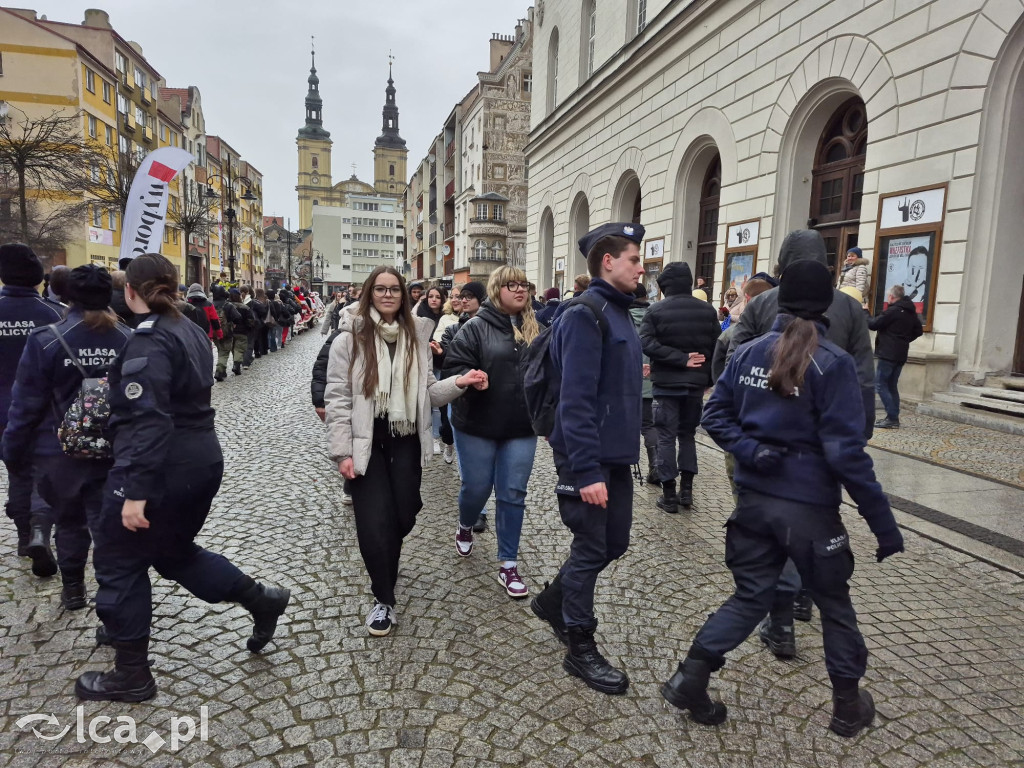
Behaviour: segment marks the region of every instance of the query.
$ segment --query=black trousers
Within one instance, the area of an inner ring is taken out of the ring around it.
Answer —
[[[682,473],[696,475],[698,471],[695,437],[696,430],[700,423],[703,405],[702,391],[697,390],[692,395],[680,396],[658,396],[654,398],[653,412],[658,435],[659,482],[674,481]]]
[[[255,357],[260,357],[269,354],[268,331],[266,327],[261,325],[254,333],[254,349],[253,353]]]
[[[625,554],[628,548],[632,519],[633,495],[633,480],[629,466],[615,466],[607,465],[602,467],[609,496],[606,508],[585,503],[571,482],[566,482],[567,458],[556,454],[555,460],[559,478],[557,493],[560,517],[573,534],[569,557],[560,570],[563,598],[563,617],[567,626],[588,629],[596,628],[598,623],[594,610],[594,596],[598,575],[612,562]]]
[[[644,445],[647,450],[657,450],[658,442],[658,431],[655,425],[653,410],[653,398],[644,398],[642,401],[642,409],[641,432],[643,439]]]
[[[57,561],[62,574],[76,576],[84,573],[92,540],[88,528],[88,520],[98,517],[102,504],[104,486],[113,461],[77,460],[62,454],[40,458],[38,462],[40,477],[39,489],[42,496],[53,510],[55,521],[55,538]]]
[[[371,589],[376,600],[391,606],[396,605],[395,592],[403,540],[414,528],[417,514],[422,507],[420,488],[422,472],[419,435],[393,436],[386,420],[376,418],[369,462],[365,473],[350,482],[359,549],[371,582]]]
[[[144,512],[151,526],[132,533],[122,525],[121,512],[125,496],[126,470],[115,466],[108,477],[98,518],[88,521],[94,542],[94,565],[98,588],[96,598],[97,613],[113,640],[128,641],[149,636],[152,616],[152,598],[149,570],[151,566],[164,578],[175,581],[206,602],[213,603],[234,599],[247,577],[226,558],[195,545],[194,539],[204,525],[223,475],[223,458],[213,429],[202,432],[175,432],[164,468],[161,487],[152,489]]]
[[[735,592],[707,621],[694,639],[690,654],[709,661],[717,668],[724,663],[725,654],[741,644],[769,611],[775,598],[776,585],[790,557],[807,589],[820,610],[827,670],[832,676],[850,679],[862,678],[866,669],[867,652],[850,597],[848,581],[854,571],[854,560],[848,537],[837,508],[800,503],[741,489],[737,509],[727,522],[726,563],[732,572],[736,586]]]
[[[39,472],[31,460],[25,463],[13,464],[5,464],[8,476],[8,496],[5,506],[5,514],[13,521],[19,529],[26,528],[33,523],[51,525],[54,520],[54,512],[38,491]]]

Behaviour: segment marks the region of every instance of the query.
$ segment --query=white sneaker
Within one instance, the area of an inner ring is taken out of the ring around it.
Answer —
[[[454,462],[455,456],[455,445],[445,445],[443,449],[443,458],[446,464],[451,464]]]
[[[341,497],[341,504],[344,506],[352,506],[353,502],[351,495],[343,491],[342,490]]]
[[[374,636],[387,636],[397,624],[397,618],[393,607],[376,601],[366,620],[366,625],[370,634]]]
[[[438,439],[434,439],[433,444],[433,455],[437,455],[441,454],[441,444]]]

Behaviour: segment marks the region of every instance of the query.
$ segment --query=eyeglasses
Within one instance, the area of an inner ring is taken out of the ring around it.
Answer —
[[[476,295],[469,293],[464,293],[466,294],[461,294],[459,298],[463,301],[471,301],[469,300],[478,301]]]
[[[503,284],[504,287],[511,292],[527,291],[529,287],[529,282],[524,282],[510,281]]]
[[[375,285],[373,288],[373,292],[375,296],[382,297],[386,295],[398,296],[401,295],[402,291],[401,287],[396,285],[395,286]]]

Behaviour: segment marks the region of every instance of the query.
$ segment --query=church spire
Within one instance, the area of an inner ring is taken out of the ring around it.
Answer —
[[[305,124],[299,131],[299,137],[328,139],[331,134],[323,128],[322,113],[323,103],[319,91],[319,79],[316,73],[315,60],[315,43],[311,53],[311,63],[310,74],[307,79],[308,85],[308,90],[305,102],[306,113]]]
[[[396,91],[392,74],[392,68],[393,56],[389,55],[389,76],[387,81],[386,98],[382,113],[382,134],[375,140],[375,147],[402,149],[406,148],[406,141],[399,136],[399,111],[395,99]]]

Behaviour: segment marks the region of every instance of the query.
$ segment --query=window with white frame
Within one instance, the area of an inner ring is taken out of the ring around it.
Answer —
[[[504,260],[504,251],[503,244],[499,241],[494,241],[492,244],[492,254],[495,260]]]
[[[93,227],[102,227],[102,211],[99,206],[93,206]]]
[[[97,121],[96,117],[90,115],[88,118],[88,131],[90,138],[97,139],[98,128]]]
[[[110,84],[104,81],[102,84],[102,89],[103,101],[108,104],[110,104],[112,99],[112,88]]]
[[[637,0],[637,19],[636,32],[638,34],[644,30],[647,24],[646,16],[647,12],[647,0]]]
[[[114,210],[108,210],[108,228],[112,231],[116,231],[117,229],[118,212]]]
[[[588,40],[587,41],[587,66],[586,75],[588,78],[593,74],[595,62],[595,51],[597,24],[597,15],[596,0],[589,0],[589,13],[585,20]]]
[[[497,221],[503,220],[504,216],[503,211],[503,205],[499,204],[494,204],[492,209],[493,213],[492,218]]]
[[[97,163],[92,163],[90,170],[91,174],[91,178],[93,182],[100,182],[100,171],[99,167]]]
[[[91,93],[95,94],[95,74],[91,69],[86,68],[86,89]]]
[[[481,219],[486,219],[488,215],[488,205],[485,203],[476,203],[476,218]]]
[[[474,246],[474,255],[479,259],[485,259],[487,255],[487,243],[483,240],[477,240]]]

